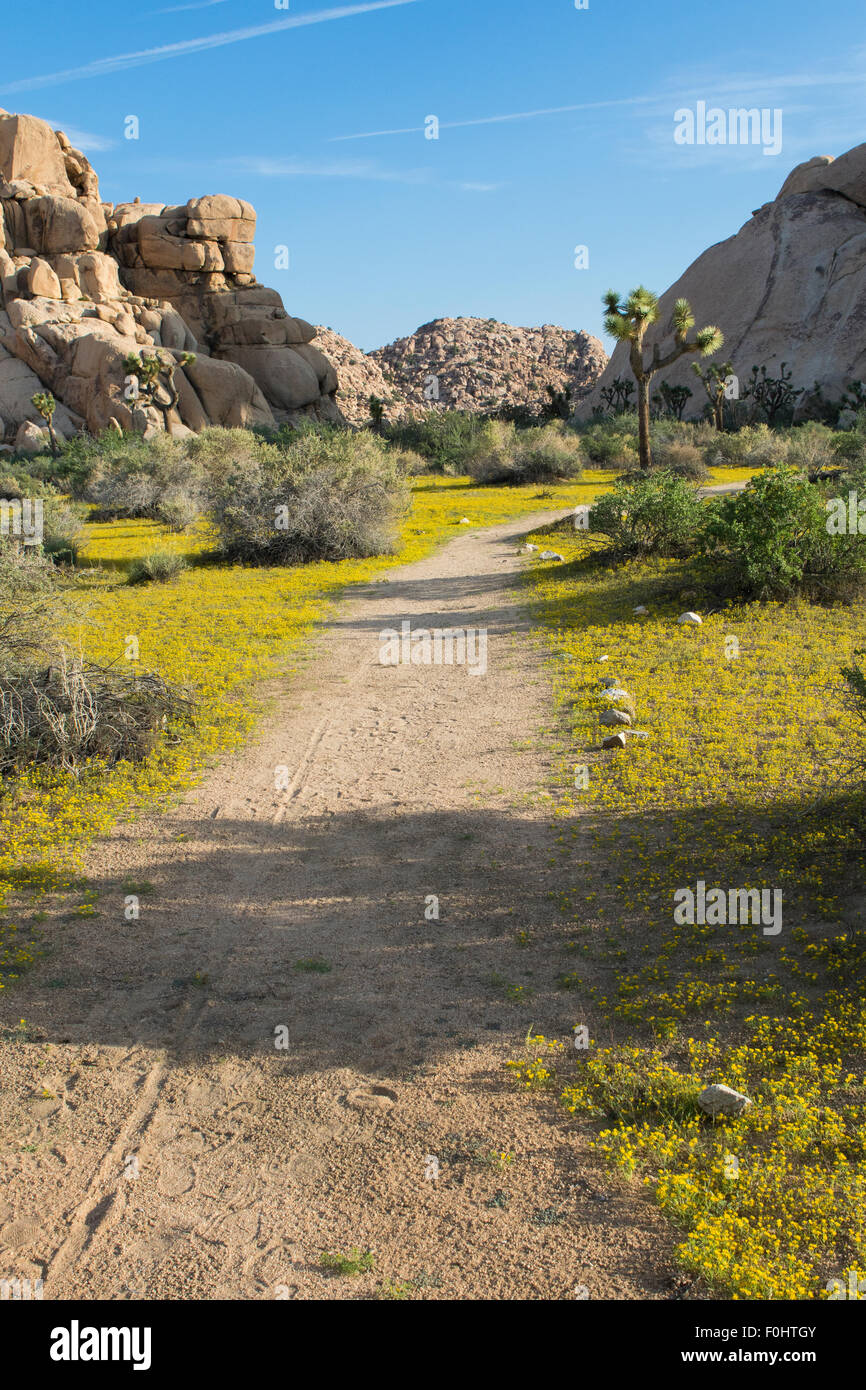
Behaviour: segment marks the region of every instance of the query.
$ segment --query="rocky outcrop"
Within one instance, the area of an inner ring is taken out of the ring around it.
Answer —
[[[387,418],[395,419],[406,413],[408,408],[405,398],[387,382],[375,355],[365,353],[346,338],[328,328],[318,326],[315,331],[317,344],[336,370],[339,384],[336,399],[343,416],[354,426],[364,425],[370,418],[369,402],[372,395],[385,402]]]
[[[85,428],[96,433],[115,421],[124,429],[181,433],[211,424],[254,426],[310,418],[340,421],[335,368],[316,344],[313,326],[288,314],[278,293],[258,283],[253,275],[255,214],[248,202],[221,195],[198,197],[179,207],[134,202],[114,206],[100,202],[97,176],[84,155],[41,119],[0,112],[0,441],[14,442],[24,423],[42,424],[30,398],[47,387],[59,402],[54,423],[61,436]],[[163,385],[151,404],[132,397],[125,358],[156,353],[175,366],[172,393]]]
[[[647,334],[647,345],[670,338],[669,318],[676,298],[685,297],[691,303],[698,325],[717,324],[726,340],[715,361],[730,360],[741,383],[749,378],[753,365],[766,365],[769,374],[776,375],[783,360],[792,374],[792,386],[806,388],[798,410],[803,413],[810,409],[810,393],[817,380],[826,399],[839,398],[849,382],[866,378],[866,143],[835,159],[819,156],[794,168],[775,199],[756,210],[737,234],[705,251],[661,297],[661,323]],[[694,392],[685,416],[701,415],[706,398],[687,357],[653,381],[656,390],[661,380],[689,386]],[[595,390],[577,412],[584,418],[601,402],[600,389],[616,376],[631,377],[626,346],[618,344]]]
[[[536,414],[549,404],[548,386],[559,392],[569,387],[575,403],[588,393],[605,367],[607,357],[600,342],[589,334],[549,325],[538,328],[525,328],[477,318],[445,318],[423,325],[414,334],[368,354],[382,371],[390,394],[414,409],[454,409],[487,413],[506,407],[523,407]]]

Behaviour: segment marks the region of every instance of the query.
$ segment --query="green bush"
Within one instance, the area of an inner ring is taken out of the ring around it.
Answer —
[[[501,420],[486,421],[483,437],[484,443],[468,464],[470,474],[482,481],[516,485],[573,478],[580,475],[583,465],[580,436],[564,422],[552,422],[542,426],[519,429],[512,423]]]
[[[660,469],[668,471],[680,477],[693,481],[704,482],[709,478],[709,471],[705,463],[701,449],[695,444],[685,439],[671,438],[653,439],[652,448],[654,462]]]
[[[708,467],[739,467],[756,469],[769,467],[785,458],[785,446],[779,433],[772,430],[764,423],[755,425],[747,425],[735,432],[725,433],[714,431],[704,446],[704,461]]]
[[[335,560],[391,553],[396,549],[399,521],[408,506],[408,490],[392,454],[378,437],[368,432],[353,433],[336,427],[303,428],[284,446],[263,445],[256,458],[246,457],[227,472],[216,489],[210,509],[223,553],[228,557],[260,563],[287,564],[324,559]]]
[[[693,541],[702,518],[702,504],[696,489],[687,481],[668,470],[654,470],[647,474],[630,479],[617,479],[612,491],[603,495],[592,507],[589,516],[589,529],[609,536],[618,550],[625,554],[674,554],[684,552]]]
[[[624,413],[594,421],[581,429],[581,442],[585,455],[597,468],[630,469],[638,464],[638,426],[636,413]]]
[[[483,417],[467,412],[443,410],[430,410],[420,416],[389,423],[385,428],[385,438],[400,449],[411,451],[425,459],[431,470],[453,475],[460,475],[469,472],[471,461],[484,445],[487,422]]]
[[[166,582],[175,578],[187,568],[187,563],[182,555],[164,549],[151,552],[132,562],[129,571],[129,583],[134,584],[145,582]]]
[[[742,598],[786,599],[798,593],[820,600],[847,599],[860,592],[866,582],[866,549],[860,536],[829,535],[824,494],[800,471],[783,463],[751,479],[742,492],[709,503],[697,543],[712,573]]]
[[[828,426],[816,421],[811,421],[795,427],[788,431],[786,439],[785,461],[790,465],[811,474],[837,462],[833,446],[834,433]]]

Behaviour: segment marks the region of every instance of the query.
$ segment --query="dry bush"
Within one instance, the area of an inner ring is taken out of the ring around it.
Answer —
[[[33,764],[77,774],[85,763],[94,759],[111,765],[122,760],[139,761],[150,752],[158,736],[173,722],[194,722],[194,703],[188,693],[167,683],[153,673],[127,672],[88,664],[62,653],[49,665],[0,674],[0,776],[8,777]]]

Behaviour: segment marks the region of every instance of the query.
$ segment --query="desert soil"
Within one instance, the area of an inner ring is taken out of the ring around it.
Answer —
[[[98,917],[63,922],[61,906],[46,929],[57,948],[0,1001],[0,1027],[27,1020],[31,1040],[3,1044],[0,1134],[0,1277],[43,1278],[45,1299],[375,1298],[384,1284],[413,1283],[412,1297],[436,1299],[662,1299],[674,1296],[673,1235],[642,1190],[611,1178],[591,1150],[589,1128],[560,1109],[553,1095],[517,1091],[505,1069],[530,1027],[567,1041],[580,1017],[580,999],[553,984],[568,930],[554,900],[574,883],[568,859],[553,854],[550,797],[553,708],[542,648],[521,603],[519,540],[546,515],[461,535],[431,557],[348,592],[331,622],[318,631],[303,671],[271,687],[270,715],[254,742],[210,771],[180,805],[123,827],[93,848],[87,873],[100,892]],[[417,627],[487,627],[488,669],[379,664],[379,632],[405,620]],[[351,1278],[323,1271],[321,1253],[372,1250],[375,1269]],[[138,922],[124,920],[125,880],[148,881]],[[519,980],[533,989],[529,1002],[509,999],[505,986]],[[289,790],[275,790],[279,767],[289,768]],[[311,959],[327,963],[328,971],[297,968]]]

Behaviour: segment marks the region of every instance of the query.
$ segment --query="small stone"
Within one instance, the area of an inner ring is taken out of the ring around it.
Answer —
[[[463,517],[458,524],[463,525],[470,525],[471,521],[467,518]]]
[[[609,660],[610,659],[608,655],[603,655],[598,658],[600,662]]]
[[[633,608],[633,613],[636,615],[645,615],[648,613],[648,609],[643,605],[639,605]]]
[[[601,724],[610,727],[621,725],[631,726],[632,721],[631,716],[624,711],[613,709],[609,709],[604,711],[600,717]]]
[[[701,625],[702,621],[701,616],[691,610],[680,615],[678,622],[681,625]]]
[[[535,545],[528,543],[523,547],[523,553],[537,551],[538,547]]]
[[[723,1084],[713,1084],[703,1090],[698,1098],[698,1104],[702,1110],[711,1115],[737,1116],[754,1103],[748,1097]]]
[[[565,559],[561,554],[551,551],[545,551],[541,553],[540,559],[545,560],[552,560],[561,562]]]
[[[626,738],[624,733],[617,733],[605,739],[602,744],[602,748],[607,749],[626,748]]]

